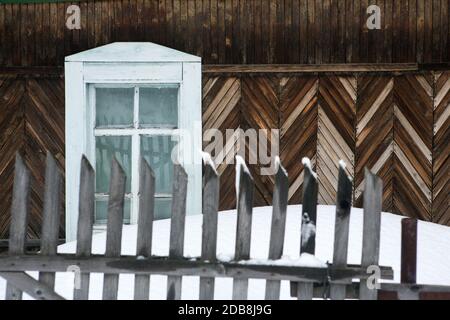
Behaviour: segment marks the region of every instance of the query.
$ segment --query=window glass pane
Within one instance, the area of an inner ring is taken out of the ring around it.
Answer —
[[[154,216],[156,220],[162,219],[166,219],[171,217],[171,209],[172,199],[170,198],[157,198],[155,199]]]
[[[102,199],[100,200],[96,200],[95,205],[95,223],[98,224],[106,224],[107,222],[108,199]],[[125,199],[124,208],[124,223],[129,223],[130,221],[130,199]]]
[[[96,88],[96,127],[131,127],[133,124],[134,88]]]
[[[124,170],[127,177],[126,186],[126,191],[127,193],[131,192],[131,136],[98,136],[96,139],[96,193],[108,193],[109,191],[110,174],[111,168],[111,162],[114,155]]]
[[[171,141],[172,136],[141,136],[141,154],[148,162],[152,168],[155,174],[156,193],[161,193],[172,194],[173,167],[173,162],[171,158],[171,153],[173,148],[176,144],[176,141]]]
[[[139,89],[140,94],[139,99],[139,123],[141,127],[177,127],[178,119],[178,87],[158,86],[160,87],[142,88]]]

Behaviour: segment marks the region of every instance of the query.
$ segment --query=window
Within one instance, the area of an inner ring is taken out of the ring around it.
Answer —
[[[149,42],[116,42],[65,57],[65,153],[66,203],[65,218],[66,241],[76,240],[79,209],[80,161],[84,155],[96,171],[96,226],[106,223],[111,159],[115,155],[127,174],[125,213],[125,223],[137,223],[139,211],[139,164],[141,155],[152,165],[156,178],[155,218],[159,219],[171,216],[172,190],[171,186],[173,169],[171,158],[173,146],[177,145],[176,156],[188,175],[186,202],[186,215],[202,213],[202,167],[201,163],[202,131],[201,58]]]
[[[93,134],[94,138],[91,146],[95,159],[96,176],[95,213],[95,221],[98,226],[106,223],[109,193],[110,170],[111,160],[115,156],[122,166],[127,176],[124,215],[124,223],[130,223],[137,220],[139,197],[139,160],[142,156],[148,161],[155,173],[155,219],[161,219],[170,217],[171,211],[173,168],[172,154],[178,138],[179,86],[162,84],[142,85],[109,85],[98,84],[89,86],[92,111]]]

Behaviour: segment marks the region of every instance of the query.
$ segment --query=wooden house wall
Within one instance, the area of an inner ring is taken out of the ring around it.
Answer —
[[[280,157],[289,174],[289,200],[291,204],[300,203],[303,177],[302,156],[311,158],[319,179],[319,203],[333,205],[336,197],[338,162],[341,158],[347,162],[347,170],[354,180],[354,204],[361,207],[364,170],[367,166],[382,177],[384,183],[383,210],[450,225],[449,193],[450,135],[450,72],[429,72],[408,73],[290,74],[203,74],[203,129],[215,128],[223,131],[228,128],[281,129]],[[0,238],[5,238],[8,232],[15,152],[20,151],[30,167],[34,181],[31,198],[30,236],[38,236],[40,231],[45,155],[47,149],[55,155],[62,170],[64,169],[64,82],[62,76],[54,75],[0,76],[0,213]],[[233,208],[235,204],[234,165],[221,165],[218,169],[221,175],[220,209]],[[250,168],[255,179],[255,205],[261,206],[271,204],[273,177],[260,175],[259,168],[253,164]]]
[[[450,62],[450,47],[449,0],[130,0],[91,0],[58,3],[0,4],[0,66],[62,66],[65,55],[117,41],[150,41],[201,56],[204,64],[303,64],[340,63],[400,63],[404,62],[423,63]],[[70,30],[65,27],[66,9],[71,4],[78,4],[81,9],[81,30]],[[366,26],[368,15],[365,11],[370,3],[379,5],[382,12],[381,30],[368,30]]]

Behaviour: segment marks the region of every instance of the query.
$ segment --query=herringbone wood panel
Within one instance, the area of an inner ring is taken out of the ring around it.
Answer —
[[[241,123],[242,115],[240,111],[241,97],[241,80],[236,77],[203,77],[203,99],[202,103],[203,113],[202,119],[204,132],[208,129],[215,129],[219,130],[223,138],[218,140],[213,139],[204,143],[204,148],[210,145],[226,143],[226,129],[236,129],[240,127]],[[221,175],[220,186],[220,208],[225,209],[230,209],[235,207],[235,195],[234,166],[225,164],[222,160],[228,156],[234,158],[235,154],[234,149],[234,143],[224,148],[222,153],[212,155],[219,162],[218,171]]]
[[[216,128],[226,136],[226,129],[280,129],[280,157],[289,174],[289,203],[300,203],[303,178],[302,156],[311,158],[320,181],[319,196],[320,203],[333,204],[335,200],[337,163],[340,158],[346,161],[348,174],[354,178],[355,204],[359,207],[362,203],[364,168],[368,167],[382,178],[384,183],[383,210],[450,225],[449,199],[450,109],[450,71],[399,75],[358,74],[345,76],[331,75],[243,75],[239,76],[223,75],[203,77],[203,129]],[[32,173],[31,214],[29,236],[38,236],[40,232],[45,153],[48,148],[55,156],[63,170],[64,164],[64,91],[62,78],[0,77],[0,239],[8,235],[14,166],[14,155],[17,150],[23,155]],[[220,208],[227,209],[235,207],[234,165],[219,164],[218,170],[222,174]],[[261,177],[258,165],[249,165],[255,180],[255,205],[270,205],[273,181],[271,176]],[[236,151],[229,147],[229,155],[233,159]],[[246,153],[248,159],[249,149],[247,140]],[[225,157],[226,153],[214,156]]]
[[[289,203],[294,204],[301,203],[301,199],[303,179],[303,166],[300,160],[304,157],[310,158],[315,169],[317,150],[317,135],[318,127],[317,123],[318,115],[318,87],[319,81],[317,76],[301,76],[285,77],[281,78],[280,87],[280,127],[281,131],[280,148],[280,157],[284,166],[287,170],[289,175]]]
[[[394,81],[393,110],[394,114],[394,159],[395,183],[393,191],[393,212],[425,220],[431,220],[432,165],[432,146],[433,134],[432,130],[433,116],[433,80],[431,72],[422,74],[397,76]]]
[[[433,162],[433,196],[432,207],[433,221],[442,224],[450,225],[450,136],[450,72],[435,73],[434,123],[433,131],[434,135]]]
[[[393,161],[393,128],[394,124],[393,101],[393,97],[394,79],[389,76],[360,76],[358,79],[357,89],[356,128],[355,167],[355,178],[354,182],[355,190],[355,204],[362,207],[362,194],[364,187],[364,168],[366,167],[379,176],[383,181],[383,210],[387,211],[391,211],[393,207],[393,186],[394,182]]]
[[[242,85],[242,96],[241,111],[242,117],[241,128],[245,131],[249,129],[255,129],[258,135],[259,140],[260,129],[266,130],[268,142],[266,155],[270,157],[271,146],[271,142],[270,130],[279,128],[279,78],[275,76],[247,76],[241,77]],[[248,143],[251,142],[246,139],[246,159],[255,182],[254,201],[259,205],[268,205],[272,203],[273,183],[274,183],[273,176],[263,175],[260,174],[260,166],[257,164],[251,164],[248,158],[251,152],[259,153],[259,144],[257,147]]]
[[[2,99],[0,105],[0,128],[1,134],[0,149],[1,154],[0,163],[0,220],[0,238],[7,238],[9,230],[11,197],[14,171],[14,157],[16,152],[20,152],[31,172],[30,215],[28,233],[30,237],[39,237],[42,222],[43,188],[45,177],[45,162],[46,150],[50,151],[56,158],[63,173],[64,165],[64,96],[63,79],[57,78],[55,79],[6,79],[0,80],[0,95]],[[64,224],[64,203],[61,203],[61,237],[64,236],[63,228]]]
[[[356,95],[356,78],[352,76],[321,76],[319,80],[318,132],[317,153],[317,171],[319,179],[319,203],[326,204],[330,204],[335,203],[337,190],[339,167],[339,160],[345,161],[347,174],[353,178],[355,161],[354,157],[355,139]]]

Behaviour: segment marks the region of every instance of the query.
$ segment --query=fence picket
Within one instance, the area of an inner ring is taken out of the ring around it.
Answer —
[[[363,235],[362,258],[361,266],[366,268],[372,265],[378,265],[379,257],[380,235],[382,200],[382,191],[383,185],[382,180],[365,168],[365,184],[363,198],[364,215],[363,230]],[[361,280],[360,287],[360,300],[376,300],[378,295],[377,290],[368,288],[366,281]]]
[[[138,225],[137,238],[137,246],[136,255],[142,257],[151,258],[152,242],[152,237],[154,214],[155,179],[154,173],[147,161],[143,158],[141,158],[140,165],[140,188]],[[150,279],[150,275],[136,275],[135,279],[134,300],[149,300]]]
[[[105,257],[120,257],[121,253],[121,243],[123,222],[124,210],[124,199],[126,183],[126,176],[124,171],[115,157],[113,157],[111,165],[111,174],[109,194],[108,209],[107,225],[106,244]],[[103,300],[117,300],[119,280],[119,275],[111,274],[104,274],[103,291]]]
[[[235,261],[248,260],[250,256],[251,235],[252,223],[253,195],[253,179],[243,159],[236,155],[237,164],[236,165],[236,176],[238,189],[237,192],[237,229],[236,234]],[[233,300],[246,300],[248,293],[248,279],[233,279]]]
[[[341,163],[339,170],[338,184],[336,206],[335,230],[333,260],[333,267],[346,267],[347,265],[348,244],[349,236],[349,229],[350,215],[352,200],[352,180],[346,174],[344,165]],[[332,284],[330,288],[330,298],[334,300],[342,300],[346,298],[346,284]]]
[[[301,241],[300,254],[307,253],[313,255],[315,254],[315,239],[316,225],[317,207],[318,185],[317,177],[315,172],[313,172],[309,159],[304,158],[302,162],[305,166],[304,173],[302,209]],[[311,300],[313,297],[313,283],[308,283],[298,283],[296,293],[297,298],[301,300]]]
[[[46,162],[45,185],[42,232],[41,237],[41,246],[40,255],[53,256],[57,254],[57,248],[59,235],[60,217],[60,204],[61,206],[60,198],[62,183],[61,175],[56,162],[50,152],[47,152]],[[55,273],[49,273],[41,272],[39,275],[39,281],[51,288],[54,288],[55,280]]]
[[[95,211],[95,172],[88,160],[84,155],[81,160],[80,175],[79,212],[77,230],[77,240],[76,257],[88,257],[91,255],[92,243],[92,233]],[[74,300],[87,300],[89,295],[89,289],[90,275],[89,273],[81,272],[80,277],[80,288],[75,287],[74,292]]]
[[[186,206],[187,184],[188,178],[184,168],[180,165],[174,165],[173,193],[172,204],[172,212],[170,236],[169,258],[183,258],[185,224]],[[167,300],[181,300],[182,276],[169,276],[167,280]]]
[[[121,257],[121,245],[126,177],[124,172],[116,158],[112,159],[109,198],[105,256],[91,256],[92,242],[92,229],[95,217],[95,172],[86,157],[82,157],[80,171],[79,214],[77,236],[77,246],[75,255],[59,256],[57,250],[60,212],[59,207],[62,177],[58,170],[55,159],[48,153],[47,158],[41,253],[37,255],[25,255],[25,249],[30,181],[30,173],[18,153],[16,157],[9,255],[0,257],[0,275],[7,280],[6,299],[22,299],[22,292],[26,292],[36,299],[63,299],[54,290],[55,272],[63,272],[74,266],[81,268],[81,286],[74,289],[74,299],[89,299],[90,272],[104,273],[103,299],[117,299],[120,273],[130,273],[135,275],[135,300],[145,300],[149,298],[150,274],[168,274],[167,299],[181,299],[182,277],[191,275],[200,276],[200,299],[214,299],[215,277],[224,276],[233,278],[233,299],[248,299],[248,278],[266,279],[266,299],[279,299],[281,280],[291,280],[291,293],[299,299],[312,299],[313,295],[318,297],[320,287],[314,288],[314,284],[322,283],[324,278],[329,276],[336,281],[331,283],[331,299],[344,299],[348,293],[353,297],[358,290],[360,299],[375,299],[379,297],[377,290],[370,290],[364,281],[367,266],[378,265],[380,236],[382,180],[365,170],[363,245],[361,266],[347,266],[348,237],[352,195],[352,180],[346,175],[344,165],[340,166],[338,184],[333,262],[333,269],[309,268],[236,263],[250,258],[254,181],[243,159],[236,156],[237,218],[235,257],[231,263],[218,262],[216,256],[219,192],[219,177],[212,162],[206,159],[204,165],[202,252],[201,260],[189,261],[183,258],[188,177],[181,165],[174,165],[174,173],[169,258],[152,258],[151,253],[155,195],[155,176],[151,168],[143,158],[140,163],[138,235],[136,257]],[[420,293],[438,293],[443,296],[450,290],[446,287],[416,285],[417,233],[417,220],[405,218],[402,222],[402,284],[390,284],[382,287],[384,291],[397,293],[399,299],[416,299],[421,297]],[[277,158],[269,253],[268,259],[275,260],[281,258],[283,252],[289,184],[287,174]],[[314,255],[318,182],[308,160],[304,159],[303,199],[300,252]],[[381,279],[393,279],[392,268],[380,267]],[[28,275],[24,271],[39,271],[39,282]],[[355,278],[362,279],[360,284],[353,285],[349,282]]]
[[[275,178],[275,183],[273,197],[273,207],[271,227],[271,235],[269,249],[269,254],[268,258],[272,260],[276,260],[282,257],[285,234],[287,205],[288,201],[288,176],[286,171],[282,166],[277,157],[277,172]],[[266,285],[266,289],[265,300],[278,300],[280,295],[280,281],[275,281],[267,280]]]
[[[401,283],[406,284],[416,284],[417,276],[417,233],[418,223],[417,219],[410,218],[406,218],[402,220],[401,243]],[[402,291],[398,291],[398,298],[401,300],[419,300],[419,292],[411,290],[404,290]]]
[[[15,166],[13,192],[13,196],[11,210],[11,219],[9,235],[9,255],[15,255],[24,254],[27,230],[27,226],[29,210],[29,197],[30,177],[30,173],[24,162],[22,157],[17,152],[15,160]],[[22,300],[22,291],[18,289],[8,281],[5,296],[6,300]]]
[[[216,258],[217,233],[218,223],[219,190],[219,177],[214,167],[214,163],[210,161],[205,161],[204,166],[204,176],[203,199],[203,213],[202,236],[202,253],[201,257],[203,261],[215,262]],[[200,300],[212,300],[214,297],[215,278],[200,277],[200,287],[199,296]]]

